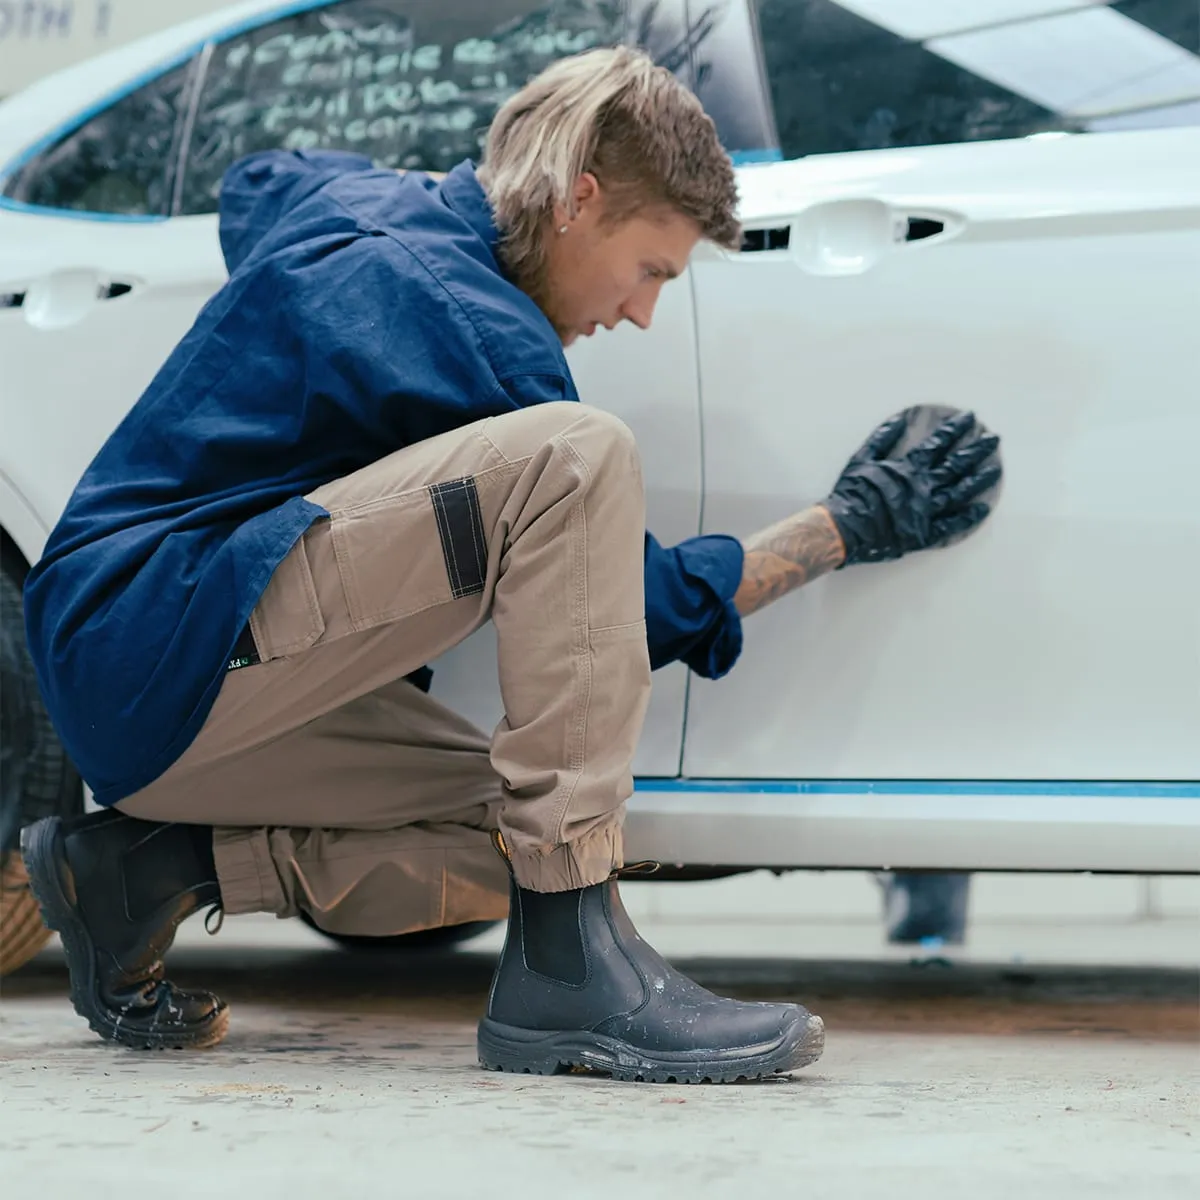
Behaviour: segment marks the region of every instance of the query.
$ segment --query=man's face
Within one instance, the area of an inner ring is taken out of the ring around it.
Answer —
[[[641,329],[649,328],[662,285],[683,273],[701,230],[689,218],[670,210],[647,211],[615,224],[604,222],[605,198],[594,176],[584,175],[576,186],[574,216],[568,216],[564,208],[556,211],[554,225],[548,230],[544,272],[535,296],[566,346],[602,327],[612,329],[626,319]]]

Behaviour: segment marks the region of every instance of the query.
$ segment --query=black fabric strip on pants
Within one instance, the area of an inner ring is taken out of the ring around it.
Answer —
[[[484,592],[487,564],[487,547],[476,484],[472,477],[429,486],[453,597],[457,599]]]
[[[227,671],[239,669],[247,666],[258,665],[261,661],[249,623],[247,623],[240,634],[226,667]]]

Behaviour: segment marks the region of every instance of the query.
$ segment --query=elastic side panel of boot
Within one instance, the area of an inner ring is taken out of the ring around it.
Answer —
[[[524,962],[528,970],[570,986],[580,986],[588,981],[588,965],[584,950],[581,923],[583,892],[535,893],[522,889],[518,895],[521,908]]]
[[[139,836],[122,851],[121,874],[124,883],[128,917],[135,920],[150,918],[165,904],[178,902],[179,897],[191,894],[195,897],[188,910],[220,900],[212,849],[212,828],[208,826],[139,822],[133,827]]]

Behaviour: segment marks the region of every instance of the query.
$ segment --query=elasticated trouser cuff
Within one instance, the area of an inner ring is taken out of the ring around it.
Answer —
[[[623,865],[623,829],[618,823],[606,823],[577,841],[553,847],[535,847],[527,849],[509,844],[512,869],[518,885],[524,889],[544,893],[574,890],[600,883],[609,877],[614,869]]]

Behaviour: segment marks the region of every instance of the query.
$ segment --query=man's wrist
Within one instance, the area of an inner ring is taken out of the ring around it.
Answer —
[[[835,516],[831,505],[827,500],[812,507],[814,511],[824,514],[835,538],[840,559],[835,570],[845,564],[848,554],[845,537]]]
[[[784,595],[841,566],[846,558],[845,543],[831,512],[825,505],[816,505],[744,540],[745,556],[742,581],[734,598],[735,607],[742,616],[751,614]]]

